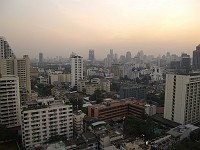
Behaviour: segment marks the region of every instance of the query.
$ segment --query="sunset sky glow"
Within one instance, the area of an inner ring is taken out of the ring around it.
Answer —
[[[155,55],[164,54],[168,51],[172,53],[180,54],[182,52],[186,52],[190,54],[200,42],[200,0],[0,0],[0,35],[6,38],[10,44],[14,52],[19,56],[27,54],[33,57],[38,57],[38,52],[43,52],[45,57],[64,56],[69,58],[69,54],[73,51],[87,58],[89,49],[94,49],[97,58],[104,58],[109,51],[109,49],[113,49],[115,53],[121,54],[125,54],[126,51],[131,51],[134,56],[138,50],[142,50],[146,53]]]

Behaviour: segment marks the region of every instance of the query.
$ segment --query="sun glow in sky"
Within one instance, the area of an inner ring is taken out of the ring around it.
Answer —
[[[182,52],[192,53],[196,45],[200,43],[200,0],[0,0],[0,34],[6,38],[10,44],[14,52],[19,56],[26,54],[37,57],[39,52],[43,52],[45,57],[60,56],[58,55],[69,57],[69,54],[73,51],[87,58],[89,49],[94,49],[97,58],[104,58],[111,48],[118,54],[125,54],[126,51],[131,51],[134,56],[138,50],[142,50],[148,54],[156,54],[154,55],[165,54],[168,50],[172,53],[180,54]]]

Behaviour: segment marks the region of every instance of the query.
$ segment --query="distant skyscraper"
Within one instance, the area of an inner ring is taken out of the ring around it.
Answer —
[[[113,49],[110,49],[110,54],[111,61],[112,63],[114,57],[113,50]]]
[[[39,63],[43,63],[43,53],[39,53]]]
[[[116,52],[114,55],[114,63],[117,63],[118,61],[118,54]]]
[[[118,60],[122,63],[124,63],[126,58],[124,55],[121,55],[119,59],[121,60]]]
[[[76,55],[71,55],[70,59],[71,61],[71,85],[72,87],[77,86],[77,82],[79,79],[83,79],[83,57]]]
[[[194,69],[200,69],[200,44],[195,48],[197,49],[193,51],[193,63],[192,64]]]
[[[171,74],[167,74],[166,76],[165,95],[164,114],[164,118],[168,119],[181,124],[194,124],[199,122],[200,120],[200,95],[199,97],[200,89],[200,75],[191,75],[189,74],[185,75]]]
[[[3,76],[0,73],[0,124],[4,124],[5,125],[9,128],[9,127],[13,127],[20,126],[20,101],[19,82],[19,78],[15,76],[11,75],[7,75]]]
[[[0,59],[6,59],[14,56],[15,58],[15,56],[10,47],[8,43],[4,37],[0,36]]]
[[[130,51],[126,52],[126,62],[131,62],[132,56]]]
[[[89,49],[91,50],[89,50],[89,55],[88,60],[94,61],[95,57],[94,56],[94,50]]]
[[[184,69],[189,70],[191,67],[191,60],[190,55],[185,54],[187,53],[182,53],[181,58],[181,68]]]
[[[105,68],[106,67],[111,67],[112,63],[110,53],[109,55],[108,53],[107,58],[104,59]]]

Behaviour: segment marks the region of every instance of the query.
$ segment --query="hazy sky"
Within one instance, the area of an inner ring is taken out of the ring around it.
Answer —
[[[95,49],[95,58],[104,58],[111,48],[120,55],[130,50],[134,56],[138,50],[142,50],[147,54],[162,54],[168,52],[179,54],[182,52],[188,52],[190,55],[200,41],[200,0],[0,0],[0,34],[6,38],[17,56],[27,54],[33,57],[38,57],[38,52],[43,52],[45,57],[63,56],[67,57],[73,51],[87,58],[89,49]]]

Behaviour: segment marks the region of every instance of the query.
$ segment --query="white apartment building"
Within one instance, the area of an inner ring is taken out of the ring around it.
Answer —
[[[18,63],[14,63],[17,65],[14,71],[15,75],[18,75],[19,78],[20,88],[25,88],[27,92],[31,93],[29,92],[31,92],[31,87],[30,72],[30,60],[28,56],[29,55],[24,55],[23,58],[19,59],[20,58],[13,60],[17,62]]]
[[[90,95],[94,94],[94,92],[98,89],[103,91],[110,92],[110,81],[106,79],[104,79],[94,78],[90,80],[84,79],[82,79],[78,80],[77,85],[77,90],[81,92],[83,92],[84,89],[86,93],[86,94]]]
[[[78,79],[77,86],[77,90],[81,92],[84,92],[82,91],[86,90],[86,84],[89,84],[89,80],[85,79],[80,79],[79,81]]]
[[[78,111],[73,112],[73,124],[74,134],[79,135],[83,132],[83,119],[86,114],[85,114],[80,110],[76,110]]]
[[[108,92],[110,92],[110,81],[106,79],[101,79],[101,90]]]
[[[72,74],[51,74],[49,75],[50,83],[50,84],[54,84],[54,82],[70,82],[71,80],[70,81],[71,75]]]
[[[14,54],[11,49],[8,43],[4,37],[0,36],[0,59],[6,59],[14,56]]]
[[[77,83],[79,79],[83,79],[83,57],[76,55],[71,55],[70,59],[71,61],[71,85],[72,87],[77,86]]]
[[[4,59],[0,59],[0,73],[3,75],[15,75],[19,77],[19,85],[21,89],[23,89],[27,90],[25,91],[30,93],[31,92],[31,88],[30,73],[30,60],[28,56],[29,55],[24,55],[23,58],[16,58]]]
[[[22,133],[22,140],[23,144],[26,149],[29,149],[43,145],[51,137],[59,135],[60,136],[64,136],[70,139],[73,137],[73,122],[72,109],[72,105],[69,105],[64,102],[66,101],[60,100],[55,100],[52,98],[50,99],[40,100],[32,102],[27,103],[27,106],[22,109],[21,116],[21,121],[22,127],[21,125]]]
[[[98,89],[100,90],[100,88],[99,84],[87,84],[86,87],[86,93],[87,95],[91,95],[95,93],[94,92]]]
[[[163,80],[162,72],[160,67],[156,66],[152,66],[154,67],[151,67],[151,71],[150,76],[152,81],[159,81]]]
[[[19,81],[18,77],[11,75],[2,76],[0,73],[0,123],[5,125],[9,128],[11,127],[20,126],[20,100],[19,85]]]
[[[164,118],[168,119],[181,124],[192,124],[196,123],[200,121],[200,75],[191,74],[185,75],[167,74],[166,76],[165,97]]]

